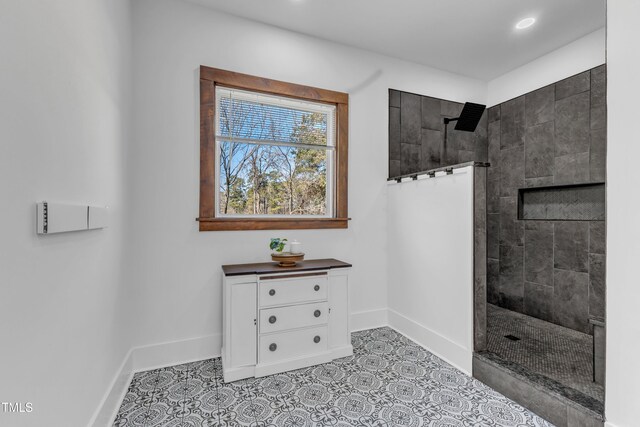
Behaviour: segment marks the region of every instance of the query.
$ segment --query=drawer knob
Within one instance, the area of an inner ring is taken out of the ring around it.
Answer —
[[[277,347],[278,346],[274,343],[272,343],[271,345],[270,343],[269,350],[273,352],[276,351]]]
[[[272,289],[269,291],[269,295],[271,296],[274,296],[276,292],[274,289]]]
[[[314,312],[314,316],[317,318],[318,317],[320,317],[321,313],[321,311],[319,310],[315,310]]]
[[[275,323],[277,319],[276,316],[272,316],[274,315],[270,316],[268,320],[270,321],[268,322],[272,324]]]
[[[319,343],[321,339],[320,336],[315,336],[314,339],[314,343]]]
[[[320,286],[316,284],[314,287],[315,292],[316,291],[319,291],[320,290]]]

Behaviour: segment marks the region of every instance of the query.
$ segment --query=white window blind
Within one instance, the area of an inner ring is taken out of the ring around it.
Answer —
[[[216,103],[215,120],[217,179],[216,207],[218,216],[264,216],[285,217],[296,216],[319,217],[332,217],[334,213],[334,171],[336,136],[336,106],[332,105],[217,86],[215,94]]]
[[[216,90],[216,139],[220,141],[278,145],[279,144],[303,146],[307,148],[323,148],[333,149],[335,145],[335,122],[336,106],[315,103],[277,96],[222,87],[218,86]]]

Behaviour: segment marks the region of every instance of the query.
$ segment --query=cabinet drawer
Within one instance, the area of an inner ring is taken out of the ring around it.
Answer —
[[[315,303],[301,304],[292,306],[264,309],[260,310],[260,333],[268,333],[281,331],[285,330],[326,324],[328,319],[328,302]]]
[[[307,277],[297,277],[289,279],[285,278],[265,278],[260,280],[259,287],[259,301],[260,307],[266,307],[304,302],[309,302],[323,300],[327,300],[327,285],[328,281],[326,275],[314,275]]]
[[[259,359],[260,363],[267,363],[285,360],[327,351],[328,346],[327,335],[327,326],[322,326],[313,328],[283,332],[266,335],[261,335],[259,339]]]

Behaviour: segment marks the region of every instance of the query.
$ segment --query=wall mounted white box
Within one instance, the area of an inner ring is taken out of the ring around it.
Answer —
[[[37,234],[47,234],[105,228],[108,224],[107,208],[103,207],[82,205],[77,205],[58,203],[41,202],[36,204],[37,208]]]
[[[88,206],[88,229],[95,229],[106,228],[108,225],[108,211],[107,207]]]
[[[65,232],[83,230],[87,230],[87,219],[88,207],[85,205],[78,205],[42,202],[37,204],[37,234],[48,234]]]

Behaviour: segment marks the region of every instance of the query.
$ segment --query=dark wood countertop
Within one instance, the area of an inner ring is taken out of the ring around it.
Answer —
[[[348,263],[334,259],[317,259],[315,260],[307,260],[299,262],[293,267],[281,267],[275,262],[223,265],[222,269],[225,276],[235,276],[253,274],[265,274],[278,273],[299,272],[353,267]]]

